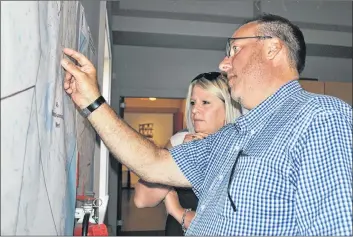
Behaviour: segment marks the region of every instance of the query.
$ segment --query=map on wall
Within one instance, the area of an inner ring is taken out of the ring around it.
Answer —
[[[63,90],[63,80],[64,72],[59,63],[63,56],[61,48],[66,47],[77,49],[78,29],[78,21],[80,5],[78,1],[32,1],[28,2],[2,1],[1,6],[1,141],[1,235],[72,235],[73,228],[76,193],[76,167],[78,126],[77,121],[77,112],[71,100]],[[89,135],[93,141],[95,136]],[[85,150],[83,146],[79,149]]]
[[[78,191],[78,195],[84,195],[93,192],[93,163],[95,144],[95,132],[89,121],[77,113],[76,117],[77,133],[77,148],[79,156]],[[87,57],[92,63],[96,65],[96,54],[95,49],[89,27],[88,27],[86,19],[84,12],[84,8],[81,6],[80,10],[79,19],[79,28],[78,47],[78,51],[87,56]]]

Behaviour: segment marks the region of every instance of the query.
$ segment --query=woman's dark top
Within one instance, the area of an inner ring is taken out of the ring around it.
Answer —
[[[190,208],[193,210],[191,211],[196,211],[197,206],[198,202],[198,199],[194,193],[191,188],[176,188],[177,187],[174,188],[178,195],[180,204],[184,209]],[[182,230],[181,224],[172,216],[168,215],[166,222],[166,226],[165,233],[166,236],[183,236],[184,234]]]

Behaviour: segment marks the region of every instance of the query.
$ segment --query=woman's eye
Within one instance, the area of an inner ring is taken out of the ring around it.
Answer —
[[[207,101],[203,101],[203,104],[209,104],[211,103]]]
[[[194,106],[192,105],[195,105],[195,103],[196,102],[192,101],[191,100],[190,105]]]

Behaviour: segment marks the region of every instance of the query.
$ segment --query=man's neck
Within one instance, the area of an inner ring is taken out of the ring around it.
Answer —
[[[266,84],[259,87],[251,93],[253,95],[248,96],[249,100],[247,101],[242,101],[242,105],[249,110],[255,108],[272,95],[276,93],[280,88],[289,82],[293,80],[295,80],[299,78],[298,74],[292,71],[289,71],[285,73],[279,73],[279,75],[275,75],[273,74],[272,73],[271,78],[267,77],[269,79],[265,80],[264,80]]]

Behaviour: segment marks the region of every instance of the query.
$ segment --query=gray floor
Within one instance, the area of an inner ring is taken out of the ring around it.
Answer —
[[[166,214],[165,207],[162,203],[157,206],[153,208],[142,208],[140,209],[135,206],[133,201],[134,193],[134,189],[123,189],[122,196],[122,217],[123,223],[122,230],[125,234],[123,235],[128,235],[126,232],[154,231],[157,234],[164,230],[166,218]],[[131,235],[137,235],[136,233]]]

